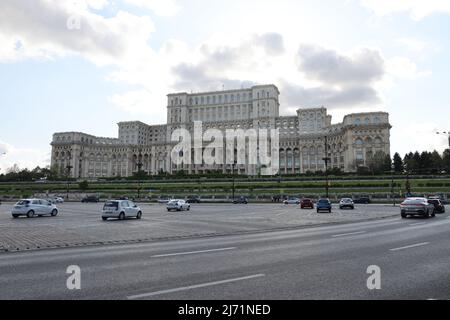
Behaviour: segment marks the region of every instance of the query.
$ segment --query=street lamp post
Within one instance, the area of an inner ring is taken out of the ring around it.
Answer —
[[[396,164],[392,163],[391,166],[391,197],[393,201],[393,205],[395,208],[396,204],[395,202],[394,181],[395,165]]]
[[[232,201],[236,200],[235,199],[235,181],[234,168],[235,164],[234,161],[231,165],[232,171]]]
[[[141,160],[142,160],[142,154],[141,150],[139,150],[138,161],[137,165],[138,169],[138,191],[138,197],[136,198],[140,199],[141,180],[141,172],[143,164]]]
[[[70,199],[69,198],[69,194],[70,182],[69,178],[70,180],[71,169],[74,167],[69,164],[66,166],[67,174],[67,187],[66,200]]]
[[[326,185],[325,190],[326,188],[326,198],[329,198],[329,185],[328,166],[328,162],[332,160],[331,159],[328,154],[328,136],[326,136],[324,137],[325,143],[325,157],[321,160],[324,160],[325,164],[325,171]]]

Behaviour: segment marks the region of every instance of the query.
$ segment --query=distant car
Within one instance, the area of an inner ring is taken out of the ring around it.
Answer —
[[[314,203],[311,199],[307,198],[305,198],[301,200],[300,204],[300,208],[303,209],[309,208],[310,209],[314,209]]]
[[[106,221],[110,218],[115,218],[121,220],[125,220],[126,218],[133,217],[139,220],[142,218],[142,212],[141,208],[131,201],[127,200],[109,200],[104,204],[102,214],[102,220]]]
[[[300,204],[300,199],[295,197],[291,197],[289,198],[284,200],[283,203],[284,204],[286,205],[291,204],[296,204],[296,205]]]
[[[328,211],[330,214],[332,210],[332,205],[329,199],[321,199],[316,203],[317,213],[318,213],[321,211]]]
[[[161,204],[166,204],[172,200],[168,197],[161,197],[156,201]]]
[[[190,209],[190,204],[183,200],[170,200],[167,204],[167,211],[171,211],[173,210],[178,211],[182,211],[186,210],[189,211]]]
[[[234,199],[233,200],[233,204],[248,204],[248,199],[245,197],[241,196],[241,197]]]
[[[84,197],[81,201],[83,203],[98,203],[100,199],[99,198],[98,196],[88,196]]]
[[[419,215],[427,218],[435,216],[435,206],[428,202],[427,198],[408,198],[400,204],[401,216],[403,218],[407,218],[407,216],[415,216]]]
[[[339,207],[341,209],[349,208],[353,210],[355,207],[354,205],[354,201],[350,198],[343,198],[340,200]]]
[[[428,198],[428,203],[433,204],[435,209],[435,213],[445,213],[445,207],[441,201],[441,200],[433,198],[429,199]]]
[[[54,199],[53,197],[53,202],[57,204],[61,204],[64,203],[64,199],[61,197],[55,197]]]
[[[370,204],[371,202],[370,198],[368,197],[360,197],[362,198],[355,199],[354,202],[356,204]]]
[[[20,216],[25,216],[31,218],[37,216],[49,215],[55,217],[58,213],[58,209],[55,205],[48,201],[43,199],[24,199],[17,202],[13,207],[11,213],[13,218],[17,218]]]
[[[186,201],[186,202],[190,204],[193,203],[199,203],[201,202],[201,198],[198,196],[189,196]]]

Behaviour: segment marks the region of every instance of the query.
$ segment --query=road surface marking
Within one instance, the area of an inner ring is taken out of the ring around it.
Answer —
[[[224,248],[212,249],[196,251],[184,252],[180,252],[176,253],[164,254],[150,256],[153,258],[164,257],[176,256],[183,255],[197,254],[202,253],[214,252],[225,251],[236,249],[236,247],[227,247],[229,248]]]
[[[177,288],[165,290],[158,291],[142,294],[130,296],[127,297],[127,299],[131,300],[144,298],[164,294],[177,292],[190,290],[200,288],[224,284],[241,281],[246,280],[263,277],[266,275],[264,274],[256,274],[254,275],[253,275],[237,278],[206,283]]]
[[[421,222],[419,223],[408,224],[411,226],[414,226],[421,225],[425,224],[425,222]]]
[[[397,251],[411,248],[418,247],[422,246],[427,245],[430,243],[428,242],[423,242],[425,243],[420,243],[407,246],[396,248],[390,249],[390,251]]]
[[[346,236],[355,235],[366,233],[366,231],[357,231],[359,232],[354,232],[350,233],[340,234],[334,235],[332,236],[333,238]]]

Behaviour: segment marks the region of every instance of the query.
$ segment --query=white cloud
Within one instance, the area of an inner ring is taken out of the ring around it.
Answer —
[[[147,43],[154,28],[153,24],[149,17],[144,16],[140,17],[121,11],[111,18],[105,18],[90,11],[90,5],[78,6],[70,6],[67,2],[52,0],[35,0],[31,6],[28,0],[0,1],[0,37],[3,47],[0,51],[0,61],[11,61],[29,58],[49,58],[75,54],[79,55],[98,65],[117,64],[123,63],[124,59],[129,59],[137,51],[147,47]],[[89,2],[92,6],[99,7],[106,5],[104,1]],[[68,28],[68,20],[70,24],[73,28]]]
[[[135,6],[146,8],[152,11],[156,14],[162,16],[173,16],[177,14],[181,9],[181,8],[175,1],[171,0],[125,0],[125,2]]]
[[[362,5],[372,10],[376,15],[384,16],[395,13],[406,12],[410,14],[411,18],[418,21],[432,14],[437,12],[450,13],[450,1],[446,0],[360,0]]]
[[[0,174],[4,173],[16,163],[20,168],[34,168],[38,166],[44,167],[50,165],[50,159],[49,150],[43,150],[27,148],[19,148],[17,147],[2,141],[0,141],[0,154],[6,151],[6,155],[0,155]]]

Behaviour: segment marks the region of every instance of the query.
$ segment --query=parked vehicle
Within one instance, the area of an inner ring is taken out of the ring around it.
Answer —
[[[371,202],[370,198],[368,197],[361,197],[352,201],[354,201],[354,204],[370,204]]]
[[[185,210],[189,211],[190,209],[190,204],[183,200],[170,200],[167,204],[167,211],[173,211],[171,210],[181,211]]]
[[[81,201],[83,203],[98,203],[100,199],[99,198],[98,196],[88,196],[84,197]]]
[[[438,199],[430,198],[432,199],[428,199],[428,203],[432,204],[434,205],[435,213],[445,213],[445,207],[443,203]]]
[[[193,203],[199,203],[201,202],[201,198],[198,196],[188,196],[187,200],[186,202],[190,204]]]
[[[317,213],[318,213],[321,211],[328,211],[330,214],[332,210],[332,205],[329,199],[321,199],[316,203]]]
[[[285,205],[292,204],[296,204],[296,205],[300,204],[300,199],[295,197],[289,197],[289,198],[283,201],[283,202]]]
[[[55,205],[48,201],[43,199],[24,199],[17,202],[14,206],[11,213],[13,218],[17,218],[20,216],[25,216],[31,218],[36,216],[40,216],[49,215],[55,217],[58,213],[58,209]]]
[[[142,212],[141,208],[131,201],[127,200],[110,200],[105,203],[103,207],[102,216],[102,220],[106,221],[107,219],[111,218],[115,218],[120,220],[124,220],[130,217],[134,217],[137,219],[142,219]]]
[[[52,200],[52,202],[56,204],[60,204],[64,203],[64,199],[61,197],[54,197]]]
[[[303,209],[309,208],[310,209],[314,209],[314,203],[311,199],[307,198],[305,198],[301,200],[300,204],[300,208]]]
[[[343,209],[348,208],[353,210],[355,208],[354,203],[354,201],[350,198],[343,198],[340,200],[339,207],[341,209]]]
[[[241,197],[233,199],[233,204],[248,204],[248,199],[246,197],[242,196]]]
[[[427,198],[408,198],[403,202],[402,202],[400,206],[401,212],[401,218],[407,218],[407,216],[415,216],[419,215],[427,218],[435,216],[435,206],[428,202]]]

